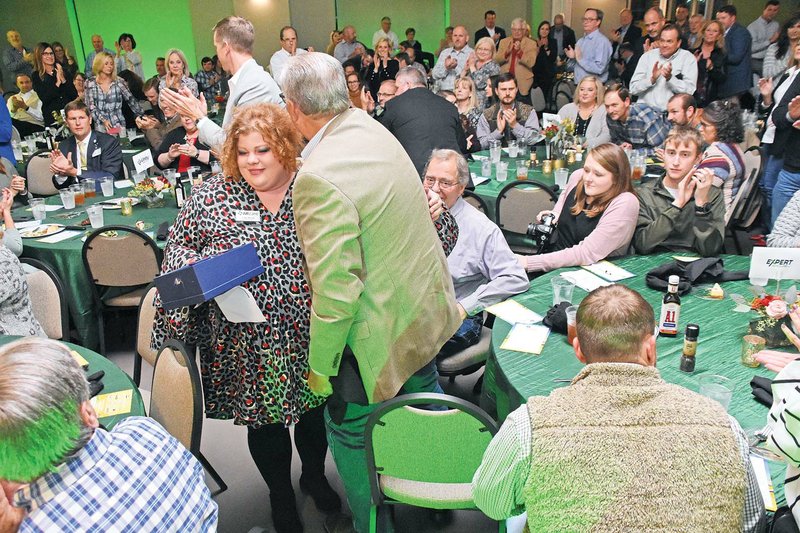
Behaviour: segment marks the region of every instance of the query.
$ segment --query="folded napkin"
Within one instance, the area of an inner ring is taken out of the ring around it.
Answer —
[[[758,402],[770,407],[773,405],[772,382],[770,379],[759,376],[754,376],[750,383],[753,395]]]

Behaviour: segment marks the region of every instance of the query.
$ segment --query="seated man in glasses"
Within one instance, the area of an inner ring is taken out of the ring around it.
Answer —
[[[122,166],[123,160],[120,144],[116,137],[92,130],[92,120],[87,105],[81,100],[75,100],[65,106],[66,122],[72,136],[61,142],[58,150],[53,150],[50,156],[51,160],[50,171],[54,173],[53,182],[56,188],[63,189],[86,178],[111,177],[118,180],[123,174]]]
[[[509,415],[485,451],[483,460],[473,479],[473,502],[488,516],[498,521],[525,512],[529,531],[695,531],[744,532],[763,531],[765,520],[764,506],[750,461],[747,437],[739,424],[718,402],[677,385],[665,382],[657,371],[654,310],[636,291],[618,284],[593,290],[580,304],[577,314],[577,336],[572,343],[577,358],[586,365],[574,378],[571,385],[554,390],[547,396],[533,396]]]
[[[0,347],[0,477],[0,531],[41,531],[216,531],[218,510],[205,483],[202,465],[152,418],[130,417],[120,422],[110,431],[100,428],[97,414],[89,400],[89,388],[85,373],[64,345],[48,339],[26,338]]]
[[[461,327],[440,351],[440,355],[445,356],[453,354],[479,342],[481,333],[483,309],[529,289],[529,283],[526,273],[509,247],[499,227],[478,210],[463,199],[462,195],[470,180],[469,166],[462,154],[450,149],[437,149],[432,151],[424,172],[423,187],[439,195],[457,222],[459,229],[459,235],[456,245],[447,260],[454,286],[458,309],[463,321]]]

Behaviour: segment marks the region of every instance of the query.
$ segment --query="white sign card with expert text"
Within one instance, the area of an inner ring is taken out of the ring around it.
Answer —
[[[796,280],[800,279],[800,248],[785,248],[755,247],[752,254],[749,275],[750,279],[779,279],[784,280],[791,279]]]

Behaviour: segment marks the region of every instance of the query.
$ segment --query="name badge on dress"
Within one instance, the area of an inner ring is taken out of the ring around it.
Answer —
[[[247,222],[249,223],[256,222],[256,223],[260,221],[260,215],[259,211],[255,210],[234,210],[234,217],[235,221],[240,222]]]
[[[91,155],[92,158],[100,156],[102,152],[101,148],[96,148]]]

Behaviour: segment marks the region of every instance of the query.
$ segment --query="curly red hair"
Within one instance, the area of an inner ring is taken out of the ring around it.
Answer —
[[[297,170],[297,159],[301,147],[302,137],[292,122],[287,112],[276,104],[265,103],[246,106],[236,110],[234,117],[227,129],[226,140],[222,149],[221,158],[223,171],[226,176],[237,179],[241,178],[238,162],[238,140],[240,136],[255,132],[259,133],[270,148],[274,156],[286,170],[293,172]]]

